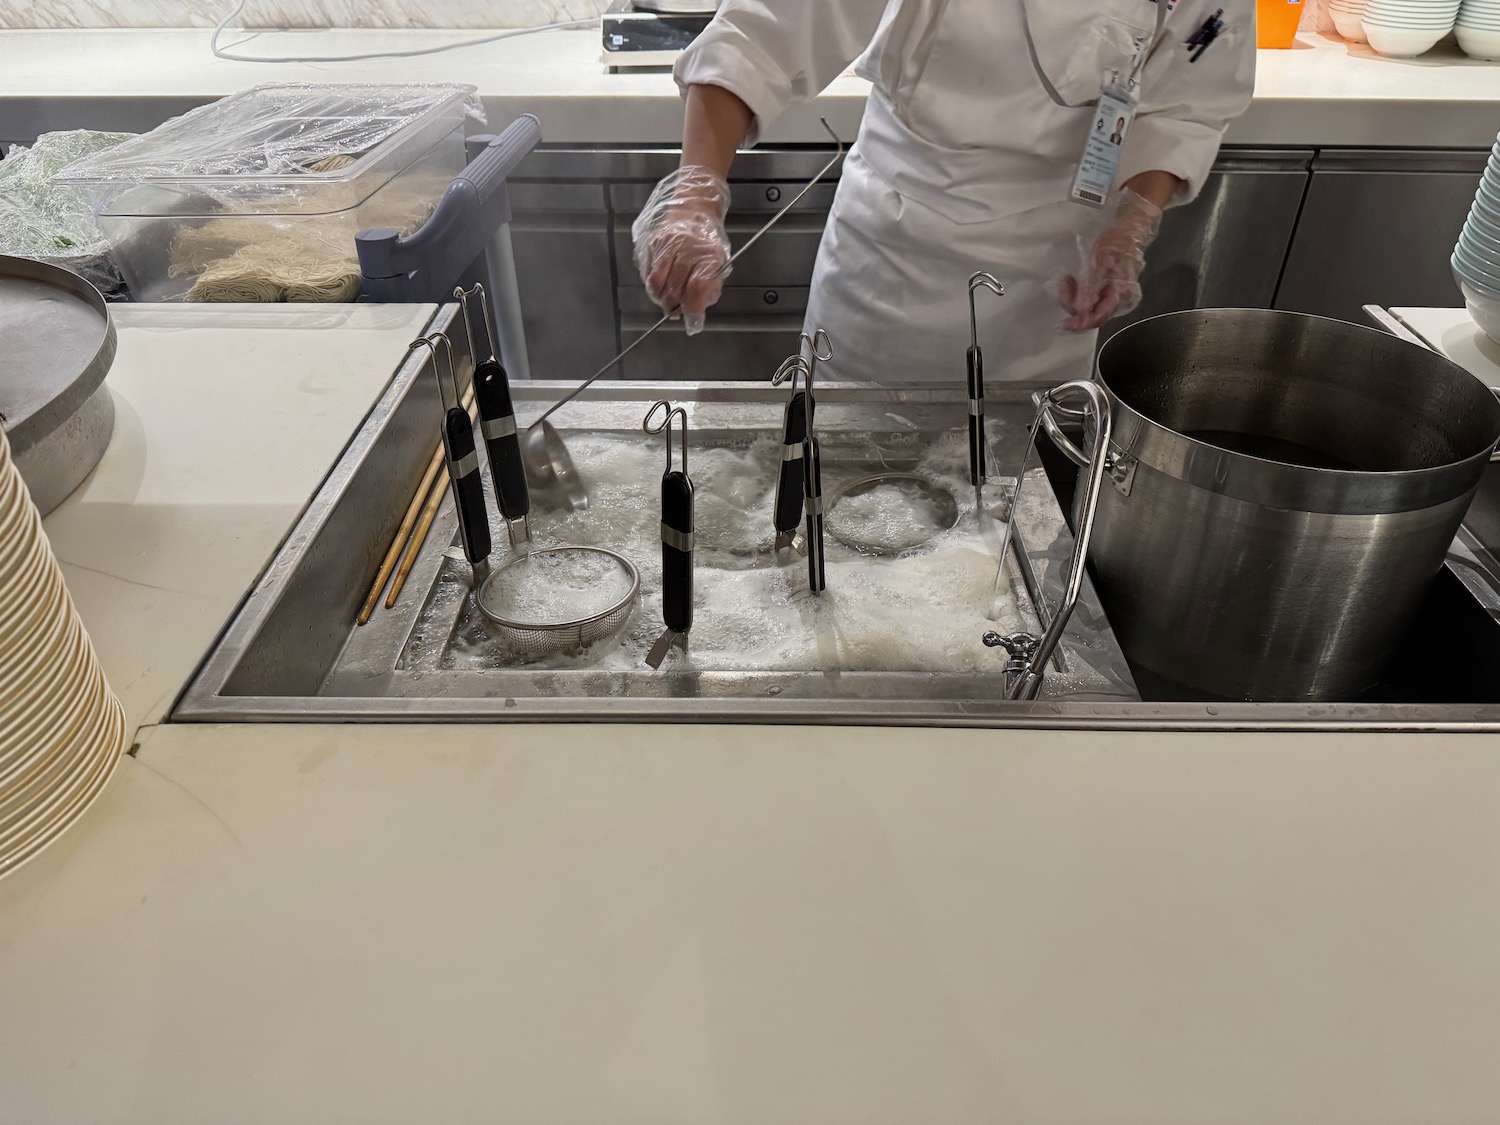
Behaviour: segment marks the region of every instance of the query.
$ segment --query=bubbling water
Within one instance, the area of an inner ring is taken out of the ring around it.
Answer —
[[[920,547],[948,528],[938,504],[917,482],[897,480],[884,483],[838,499],[829,510],[827,524],[829,532],[849,545],[880,552],[895,552]]]
[[[547,552],[539,551],[496,572],[483,590],[482,601],[492,614],[512,624],[524,626],[559,624],[596,616],[618,604],[630,593],[630,576],[620,564],[609,555],[586,551]]]
[[[976,520],[962,435],[942,435],[921,452],[914,470],[953,493],[960,513],[956,526],[942,530],[900,491],[881,489],[839,503],[855,505],[849,518],[886,519],[892,536],[920,533],[927,546],[896,556],[865,556],[827,537],[826,593],[810,595],[806,560],[787,551],[780,560],[772,553],[773,505],[782,444],[771,435],[737,447],[691,447],[689,466],[695,489],[696,532],[693,624],[688,652],[669,655],[664,671],[922,672],[987,675],[996,672],[996,655],[980,643],[986,630],[1015,631],[1024,625],[1009,596],[992,605],[991,594],[1002,527],[990,515]],[[637,607],[619,634],[584,651],[527,665],[532,668],[643,671],[645,655],[661,632],[660,487],[663,460],[659,443],[614,434],[570,434],[569,446],[590,487],[590,508],[581,512],[534,508],[531,527],[538,549],[564,545],[600,546],[624,555],[639,569],[641,588]],[[469,598],[440,660],[440,667],[473,671],[519,665]],[[834,435],[822,440],[825,494],[879,469],[885,459],[872,438]],[[447,628],[419,622],[416,632],[431,645]],[[445,563],[442,582],[455,582],[463,568]],[[511,593],[518,603],[532,596],[522,586]],[[874,515],[862,516],[859,503],[866,498]],[[551,602],[524,603],[549,612]]]

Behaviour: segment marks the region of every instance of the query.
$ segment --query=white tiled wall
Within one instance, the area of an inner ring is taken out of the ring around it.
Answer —
[[[597,15],[609,0],[250,0],[235,24],[254,27],[413,27],[470,28],[521,27]],[[211,27],[231,9],[234,0],[0,0],[0,27]]]

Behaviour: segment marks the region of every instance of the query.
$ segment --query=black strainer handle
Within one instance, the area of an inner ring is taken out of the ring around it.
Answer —
[[[679,470],[665,474],[662,480],[662,530],[663,618],[665,626],[674,633],[687,634],[691,629],[693,621],[693,558],[695,523],[693,486],[688,476]]]
[[[970,403],[968,423],[971,485],[978,487],[984,482],[987,472],[984,433],[984,401],[985,395],[982,352],[978,347],[970,347],[967,352],[968,376],[968,392]]]
[[[807,440],[805,452],[806,464],[804,497],[807,520],[807,538],[809,573],[809,589],[816,594],[822,593],[826,588],[824,545],[824,518],[821,473],[821,458],[818,440],[814,435]]]
[[[783,436],[783,448],[775,502],[775,529],[780,535],[795,536],[803,516],[805,463],[804,452],[807,430],[806,396],[804,392],[798,390],[790,398],[786,406]]]
[[[502,365],[495,360],[486,360],[476,367],[474,378],[476,400],[498,504],[506,520],[513,521],[524,518],[531,512],[531,500],[520,445],[507,375]]]
[[[451,487],[457,511],[461,537],[466,558],[476,566],[488,560],[492,547],[475,439],[468,412],[455,406],[445,412],[443,435]]]

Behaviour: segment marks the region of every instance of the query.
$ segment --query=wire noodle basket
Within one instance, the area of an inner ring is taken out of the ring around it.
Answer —
[[[907,472],[884,472],[849,483],[835,493],[828,506],[827,533],[844,545],[862,554],[876,556],[893,556],[924,548],[938,535],[956,526],[959,516],[958,502],[950,491],[926,476]],[[913,530],[911,535],[898,539],[871,533],[858,522],[840,518],[840,508],[843,501],[878,491],[894,492],[902,496],[924,515],[927,527]]]
[[[582,546],[565,546],[532,551],[515,557],[496,569],[480,588],[476,600],[480,610],[494,627],[497,635],[521,659],[531,661],[580,650],[615,634],[624,626],[635,606],[640,588],[639,574],[634,564],[618,553],[601,548]],[[504,578],[516,568],[543,558],[570,555],[600,556],[611,561],[615,570],[628,581],[628,591],[608,607],[588,615],[560,621],[519,621],[506,616],[507,607],[501,604],[500,594],[505,585]]]

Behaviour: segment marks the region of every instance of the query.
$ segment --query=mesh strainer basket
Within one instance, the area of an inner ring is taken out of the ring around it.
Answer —
[[[516,557],[494,571],[481,587],[476,600],[481,611],[494,627],[497,634],[516,655],[525,660],[536,660],[585,648],[618,632],[627,621],[638,597],[639,579],[636,567],[622,555],[597,547],[566,546],[536,550]],[[628,590],[621,598],[605,608],[588,615],[560,621],[521,621],[507,615],[514,611],[502,602],[507,584],[505,578],[521,565],[548,557],[556,558],[570,555],[595,556],[610,562],[628,583]]]
[[[885,472],[852,482],[835,493],[828,505],[826,528],[829,535],[854,550],[866,555],[894,555],[925,546],[935,536],[955,526],[959,517],[957,501],[949,490],[923,475],[902,472]],[[879,491],[893,491],[923,513],[922,527],[911,529],[910,534],[880,535],[878,528],[872,528],[849,516],[845,501]]]

